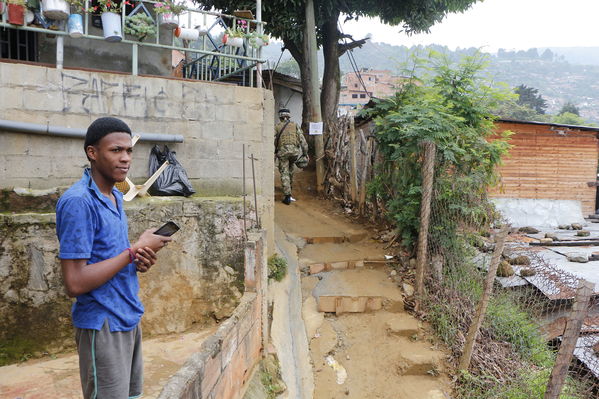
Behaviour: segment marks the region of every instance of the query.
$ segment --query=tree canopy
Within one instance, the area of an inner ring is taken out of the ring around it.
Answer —
[[[520,96],[517,101],[517,104],[527,106],[535,111],[540,114],[544,114],[547,107],[547,103],[545,99],[538,93],[538,89],[533,88],[522,84],[518,86],[513,91]]]
[[[562,107],[558,113],[558,115],[563,115],[561,114],[568,113],[573,114],[577,116],[580,116],[580,112],[577,106],[573,103],[569,101],[562,106]]]
[[[367,39],[355,40],[349,35],[340,33],[338,22],[341,14],[345,14],[347,19],[354,19],[362,17],[379,17],[382,22],[392,25],[400,25],[408,34],[426,31],[434,24],[441,21],[448,13],[464,11],[479,0],[384,0],[377,1],[354,0],[315,0],[315,21],[318,47],[322,46],[325,60],[324,73],[321,95],[322,118],[325,123],[325,129],[336,116],[340,85],[339,57],[347,51],[364,44]],[[282,39],[285,45],[299,65],[303,88],[304,127],[311,116],[307,114],[311,108],[311,89],[308,84],[310,75],[309,66],[304,51],[305,0],[270,0],[262,3],[262,19],[266,21],[265,32],[274,37]],[[256,0],[193,0],[203,9],[215,8],[231,14],[237,9],[246,9],[255,11]]]

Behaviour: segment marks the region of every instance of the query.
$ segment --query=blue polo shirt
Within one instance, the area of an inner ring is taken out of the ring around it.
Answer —
[[[56,224],[57,234],[60,244],[59,259],[86,259],[88,267],[94,267],[93,264],[116,256],[129,247],[127,218],[123,210],[122,194],[116,189],[112,190],[117,204],[116,208],[110,199],[101,193],[91,176],[90,169],[86,169],[82,178],[66,191],[58,201],[56,209]],[[111,331],[129,331],[138,324],[144,311],[143,306],[138,296],[139,286],[135,265],[131,262],[103,285],[87,293],[78,296],[72,308],[73,324],[79,328],[99,330],[107,318]]]

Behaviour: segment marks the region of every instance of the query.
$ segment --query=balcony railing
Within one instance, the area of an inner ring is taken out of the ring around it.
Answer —
[[[263,22],[257,19],[247,18],[191,8],[187,8],[182,14],[177,17],[181,28],[198,30],[198,40],[187,40],[175,37],[174,31],[161,29],[159,17],[153,9],[156,1],[146,0],[132,2],[132,7],[122,7],[120,22],[123,39],[118,42],[130,45],[131,51],[131,67],[129,71],[136,76],[139,71],[139,60],[138,53],[140,47],[170,50],[169,54],[178,53],[182,59],[176,69],[178,76],[186,78],[210,81],[235,80],[238,85],[254,86],[254,70],[262,63],[260,47],[251,47],[249,39],[243,39],[242,47],[234,47],[224,44],[222,39],[227,27],[242,27],[246,34],[253,32],[263,33]],[[33,25],[25,20],[23,25],[9,24],[7,9],[9,3],[5,0],[0,5],[2,9],[0,29],[5,28],[56,35],[56,67],[62,69],[64,62],[64,38],[70,41],[89,40],[89,46],[93,46],[95,40],[105,40],[101,30],[92,29],[92,18],[97,19],[101,16],[91,8],[92,0],[85,0],[85,13],[81,13],[83,24],[83,32],[79,38],[69,38],[69,28],[66,20],[56,21],[48,20],[50,26]],[[152,18],[156,33],[142,41],[135,40],[133,36],[125,34],[126,18],[141,12]],[[40,14],[44,13],[42,0]],[[90,68],[95,67],[91,62]]]

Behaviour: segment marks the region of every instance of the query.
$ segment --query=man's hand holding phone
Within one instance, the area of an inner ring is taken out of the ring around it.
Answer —
[[[135,252],[135,262],[137,266],[137,271],[142,272],[148,271],[156,262],[156,253],[171,241],[170,236],[180,229],[174,222],[167,222],[166,224],[157,229],[149,229],[145,231],[134,245],[133,249]]]

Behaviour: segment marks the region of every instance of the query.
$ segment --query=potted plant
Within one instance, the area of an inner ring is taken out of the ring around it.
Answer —
[[[269,36],[265,34],[259,34],[259,33],[255,31],[245,35],[248,40],[249,45],[254,48],[258,48],[269,45]]]
[[[26,0],[8,0],[8,23],[16,25],[24,25],[24,20],[25,8]]]
[[[70,14],[70,10],[69,3],[65,0],[42,0],[42,8],[44,17],[54,20],[66,20]]]
[[[144,13],[138,13],[134,15],[126,17],[125,22],[125,26],[124,30],[126,34],[134,35],[141,43],[146,37],[151,36],[156,34],[156,27],[152,18]]]
[[[187,8],[184,2],[178,3],[172,0],[165,0],[167,1],[158,2],[154,4],[154,8],[155,12],[158,16],[160,25],[169,29],[174,29],[178,27],[178,16],[187,10]]]
[[[187,28],[181,27],[177,27],[174,31],[175,37],[179,38],[183,40],[193,41],[198,40],[200,33],[197,29]]]
[[[222,38],[223,44],[234,47],[242,47],[243,45],[244,39],[246,36],[247,25],[247,21],[243,20],[238,20],[235,27],[227,28]]]
[[[83,15],[86,11],[85,6],[85,0],[67,0],[72,8],[73,13],[70,14],[67,21],[67,25],[69,36],[74,38],[78,38],[82,36],[84,32],[83,27]]]
[[[100,11],[101,13],[102,27],[105,40],[109,42],[117,42],[122,40],[121,17],[120,13],[124,5],[130,5],[130,1],[108,0],[97,0],[98,6],[94,7],[94,11]]]

